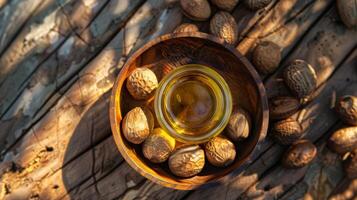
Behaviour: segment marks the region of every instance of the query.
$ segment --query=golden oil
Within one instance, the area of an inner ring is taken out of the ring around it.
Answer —
[[[195,64],[191,64],[178,67],[172,71],[161,80],[155,96],[155,112],[160,126],[178,140],[185,143],[201,143],[220,133],[224,128],[228,122],[232,107],[232,99],[230,90],[227,84],[221,76],[213,69],[207,66]]]

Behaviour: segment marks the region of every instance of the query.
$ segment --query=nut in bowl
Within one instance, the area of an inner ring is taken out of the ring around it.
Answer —
[[[120,152],[129,165],[141,174],[152,181],[167,187],[184,190],[191,190],[209,184],[214,184],[221,178],[235,171],[244,170],[242,166],[249,158],[258,142],[265,138],[269,119],[268,105],[264,88],[259,76],[247,59],[221,40],[209,35],[198,32],[166,34],[146,44],[131,56],[119,74],[112,93],[110,111],[111,126],[115,142]],[[225,128],[229,121],[232,107],[244,109],[249,114],[251,122],[247,136],[237,141],[226,139],[233,153],[227,160],[218,166],[212,158],[214,154],[209,154],[210,160],[205,156],[205,144],[213,138],[226,132]],[[174,138],[175,142],[170,139],[162,147],[170,147],[162,149],[150,148],[156,143],[152,140],[138,144],[132,143],[124,137],[122,126],[122,119],[133,109],[139,107],[148,107],[155,118],[155,125],[145,140],[155,137],[166,138]],[[138,69],[143,68],[149,69],[157,76],[158,84],[154,96],[150,95],[146,98],[140,99],[133,97],[126,85],[129,76]],[[151,150],[159,151],[165,158],[157,159]],[[196,169],[190,169],[192,159],[197,159]],[[166,134],[157,134],[158,127],[163,132]],[[208,76],[209,80],[201,79],[203,75]],[[144,156],[143,149],[144,144],[146,149]],[[176,75],[182,73],[186,76],[177,76]],[[181,165],[185,168],[176,168]],[[172,83],[170,77],[175,79]]]

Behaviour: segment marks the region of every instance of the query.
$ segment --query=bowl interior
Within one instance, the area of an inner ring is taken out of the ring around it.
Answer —
[[[144,176],[155,182],[168,187],[179,189],[192,189],[216,180],[230,173],[234,170],[240,168],[244,162],[248,159],[257,143],[265,136],[267,123],[267,101],[263,87],[258,75],[248,61],[230,47],[225,45],[220,41],[206,34],[200,33],[192,33],[188,34],[172,34],[163,36],[146,44],[133,55],[124,66],[119,75],[115,86],[113,90],[111,105],[111,121],[114,138],[119,150],[128,163],[135,169]],[[135,145],[126,141],[121,132],[121,121],[123,116],[134,107],[142,105],[147,105],[154,113],[153,106],[153,98],[145,101],[139,101],[132,98],[127,91],[125,84],[126,79],[130,72],[136,68],[145,66],[151,68],[156,74],[159,81],[169,69],[178,65],[192,63],[200,64],[212,67],[224,77],[230,88],[232,95],[233,103],[233,107],[240,106],[250,113],[252,121],[252,127],[249,138],[241,142],[235,143],[237,152],[237,156],[233,164],[225,168],[218,168],[209,164],[207,160],[203,171],[199,174],[191,178],[182,178],[174,176],[169,170],[167,163],[159,164],[154,164],[145,159],[141,151],[141,145]],[[172,64],[167,65],[167,61]]]

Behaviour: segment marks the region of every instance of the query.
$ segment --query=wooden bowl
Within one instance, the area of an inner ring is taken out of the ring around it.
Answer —
[[[197,33],[175,33],[162,36],[147,43],[130,57],[122,69],[113,88],[110,107],[110,116],[112,132],[117,146],[123,157],[129,164],[132,167],[142,175],[152,181],[167,187],[184,190],[190,190],[205,185],[216,183],[218,179],[238,171],[244,170],[243,164],[247,163],[255,148],[258,142],[263,140],[266,135],[269,119],[267,98],[263,84],[258,74],[248,60],[244,57],[235,49],[216,37],[203,33],[195,32]],[[181,178],[174,175],[170,172],[167,162],[160,164],[155,164],[148,161],[142,154],[141,145],[132,144],[126,141],[121,132],[121,121],[123,116],[134,107],[145,104],[152,109],[152,99],[145,101],[138,101],[133,99],[129,94],[126,88],[125,83],[126,79],[132,70],[138,67],[146,66],[152,69],[156,74],[159,80],[171,68],[181,64],[187,64],[189,63],[196,63],[211,66],[223,76],[230,87],[233,99],[233,105],[241,107],[245,109],[251,114],[252,122],[252,127],[249,138],[241,142],[235,143],[237,150],[237,156],[233,164],[225,168],[218,168],[209,164],[207,160],[204,168],[202,172],[196,176],[189,178]]]

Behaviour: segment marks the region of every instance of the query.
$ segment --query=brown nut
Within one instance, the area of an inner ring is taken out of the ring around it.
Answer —
[[[220,11],[215,14],[212,18],[210,22],[210,32],[214,35],[221,38],[226,42],[233,45],[237,42],[238,34],[238,29],[237,24],[233,16],[227,12]]]
[[[354,149],[348,157],[346,161],[345,160],[343,164],[345,172],[348,178],[353,179],[357,178],[357,149]]]
[[[337,153],[342,154],[349,152],[357,148],[357,127],[346,127],[348,128],[343,128],[336,131],[332,134],[328,141],[328,145],[330,149]]]
[[[173,152],[169,158],[169,162],[168,162],[171,172],[177,176],[184,177],[190,177],[196,175],[201,172],[203,168],[205,163],[205,159],[204,152],[198,145],[191,145],[189,146],[181,146],[183,147],[177,149]]]
[[[276,122],[273,126],[272,137],[278,142],[283,145],[287,145],[292,143],[299,139],[302,135],[303,134],[301,125],[295,120],[290,118],[284,120]]]
[[[135,107],[135,108],[129,111],[125,116],[122,122],[122,129],[124,137],[130,142],[135,144],[139,144],[143,142],[148,136],[153,128],[154,124],[154,118],[152,114],[148,109],[137,107]]]
[[[349,95],[345,95],[347,96],[342,96],[337,102],[335,106],[335,109],[339,115],[342,120],[346,123],[352,125],[357,125],[357,97]]]
[[[268,41],[264,41],[264,42],[259,43],[253,52],[253,57],[252,61],[254,65],[261,74],[269,74],[274,72],[278,67],[281,60],[281,56],[280,47],[276,44],[272,42]]]
[[[239,1],[240,0],[211,0],[211,2],[219,8],[223,10],[230,11],[232,11]]]
[[[147,138],[143,144],[143,153],[145,157],[149,160],[154,163],[161,163],[166,161],[173,150],[174,150],[175,146],[175,139],[173,138],[161,128],[157,128],[153,130],[153,131]]]
[[[214,137],[204,145],[205,147],[205,154],[208,161],[213,165],[219,167],[224,167],[230,165],[234,160],[236,156],[236,152],[235,147],[233,143],[227,139],[222,137]]]
[[[228,124],[226,128],[226,135],[232,140],[236,142],[244,139],[248,138],[251,127],[251,121],[249,113],[244,110],[240,108],[235,108],[237,109],[234,109],[230,117],[230,119]]]
[[[315,89],[317,85],[317,79],[315,71],[309,64],[302,60],[294,60],[284,71],[284,80],[287,85],[294,94],[299,98],[304,98],[310,95]]]
[[[244,2],[247,7],[252,10],[257,10],[265,7],[273,0],[245,0]]]
[[[176,28],[173,32],[175,33],[188,32],[198,32],[199,30],[199,29],[195,24],[185,23],[183,24],[182,24]]]
[[[211,14],[211,9],[209,4],[207,0],[180,0],[180,4],[184,14],[189,18],[193,20],[202,21],[208,20]]]
[[[283,166],[289,168],[298,168],[303,167],[309,164],[315,157],[317,153],[317,150],[314,144],[307,140],[300,140],[291,145],[283,156],[282,161]]]
[[[338,0],[336,1],[339,15],[343,23],[349,28],[353,28],[357,26],[357,4],[356,0]]]
[[[270,119],[275,120],[279,120],[284,119],[291,116],[293,114],[297,112],[300,106],[300,104],[299,100],[293,97],[285,96],[281,96],[283,97],[276,97],[269,99],[269,109]]]
[[[141,100],[146,99],[152,95],[155,90],[158,86],[158,81],[156,76],[154,72],[149,69],[145,67],[141,67],[143,68],[138,68],[133,71],[129,76],[127,79],[126,86],[129,92],[132,96],[134,98],[138,100]]]

